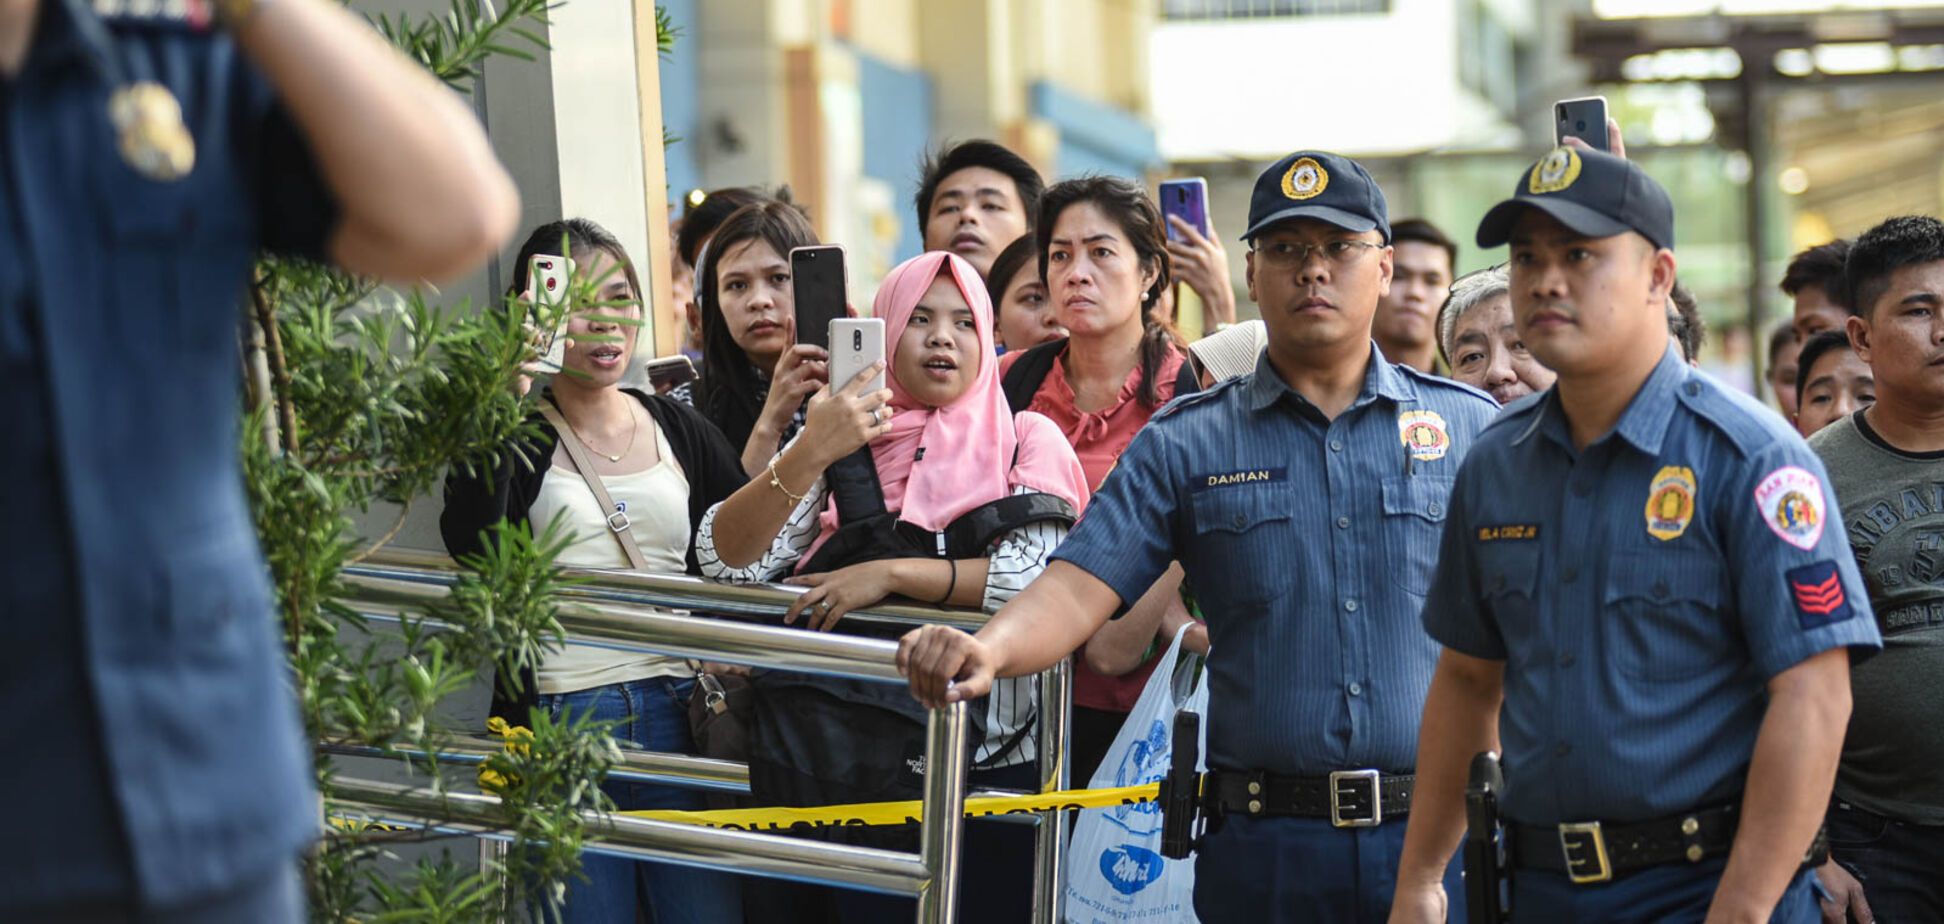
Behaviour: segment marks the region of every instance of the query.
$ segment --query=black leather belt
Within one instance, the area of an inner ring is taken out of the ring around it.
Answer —
[[[1546,826],[1516,825],[1512,853],[1515,867],[1565,874],[1575,885],[1598,884],[1650,867],[1678,863],[1695,863],[1729,854],[1738,823],[1738,806],[1729,804],[1644,822],[1611,824],[1594,821]],[[1817,866],[1828,853],[1825,838],[1820,831],[1804,863]]]
[[[1414,776],[1388,776],[1376,770],[1337,771],[1324,777],[1298,777],[1259,772],[1211,771],[1204,775],[1203,798],[1217,813],[1268,817],[1281,816],[1329,818],[1336,827],[1371,827],[1408,813],[1415,780]]]

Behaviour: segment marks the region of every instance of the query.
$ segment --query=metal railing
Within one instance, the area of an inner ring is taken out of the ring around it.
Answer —
[[[591,813],[589,850],[622,856],[919,897],[919,921],[952,921],[956,902],[967,758],[964,703],[932,712],[928,724],[923,821],[919,855]],[[571,643],[899,683],[892,642],[659,612],[692,609],[733,616],[772,618],[782,615],[803,589],[779,585],[719,583],[685,576],[566,568],[566,575],[585,580],[564,593],[580,605],[560,618]],[[434,553],[387,550],[344,572],[354,608],[381,620],[417,610],[448,592],[456,577],[451,559]],[[339,778],[340,806],[398,824],[439,821],[439,828],[495,840],[493,797],[439,793],[422,788]],[[742,763],[628,748],[610,778],[730,791],[748,791],[748,768]],[[1042,792],[1066,788],[1071,695],[1069,666],[1064,661],[1039,676],[1040,710],[1037,743]],[[1063,894],[1066,827],[1059,811],[1003,818],[1037,823],[1032,920],[1046,924],[1057,922]],[[892,604],[850,613],[845,619],[892,625],[944,624],[974,630],[986,621],[984,613]],[[440,752],[440,760],[478,762],[499,746],[493,739],[472,738]],[[373,748],[323,741],[326,751],[357,756],[382,756]],[[495,850],[482,840],[482,857]]]

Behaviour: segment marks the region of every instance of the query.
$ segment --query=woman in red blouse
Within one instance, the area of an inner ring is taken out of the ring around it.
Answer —
[[[1135,434],[1172,395],[1184,356],[1175,333],[1148,311],[1171,282],[1163,219],[1143,188],[1120,178],[1090,177],[1058,183],[1044,193],[1036,234],[1039,266],[1049,300],[1070,337],[1004,357],[1007,395],[1058,425],[1073,445],[1092,490],[1099,487]],[[1090,640],[1076,669],[1071,776],[1075,785],[1086,785],[1141,692],[1152,669],[1155,638],[1171,639],[1177,628],[1191,619],[1180,599],[1178,566],[1156,583],[1123,617],[1111,622]],[[1191,643],[1205,651],[1206,634],[1191,631]]]

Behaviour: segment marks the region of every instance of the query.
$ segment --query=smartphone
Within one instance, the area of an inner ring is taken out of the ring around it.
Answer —
[[[837,318],[828,323],[829,352],[829,381],[835,390],[847,385],[862,371],[885,357],[885,322],[878,318]],[[867,392],[885,388],[885,374],[881,369],[870,381]]]
[[[1556,141],[1562,145],[1567,137],[1577,137],[1593,148],[1605,152],[1611,152],[1611,144],[1608,133],[1608,104],[1604,95],[1558,101],[1555,106]]]
[[[567,299],[575,263],[569,258],[544,254],[530,256],[527,289],[524,298],[530,304],[536,306],[535,316],[558,317],[558,321],[548,330],[534,329],[532,342],[537,364],[546,372],[557,373],[563,368],[566,332],[571,313],[562,309]]]
[[[1206,181],[1200,177],[1162,181],[1159,185],[1160,203],[1164,216],[1179,217],[1205,237],[1212,236],[1208,218]],[[1169,240],[1182,240],[1170,221],[1166,228]]]
[[[794,300],[796,343],[810,344],[829,349],[827,338],[831,321],[847,317],[847,278],[843,248],[838,245],[819,245],[791,249],[789,254]]]
[[[693,363],[686,355],[677,355],[649,360],[645,365],[645,372],[651,388],[659,394],[681,385],[695,380],[698,376]]]

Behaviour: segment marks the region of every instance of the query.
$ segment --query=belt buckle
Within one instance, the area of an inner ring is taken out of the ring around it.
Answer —
[[[1596,822],[1558,824],[1558,833],[1567,875],[1573,884],[1582,885],[1606,882],[1613,878],[1601,824]]]
[[[1375,769],[1336,771],[1329,774],[1331,814],[1331,821],[1334,827],[1343,828],[1375,827],[1382,823],[1381,773]],[[1357,795],[1357,785],[1367,781],[1370,794],[1369,812],[1367,816],[1344,817],[1343,810],[1344,797]]]
[[[620,533],[631,529],[631,520],[624,511],[616,510],[606,518],[607,525],[613,532]]]

